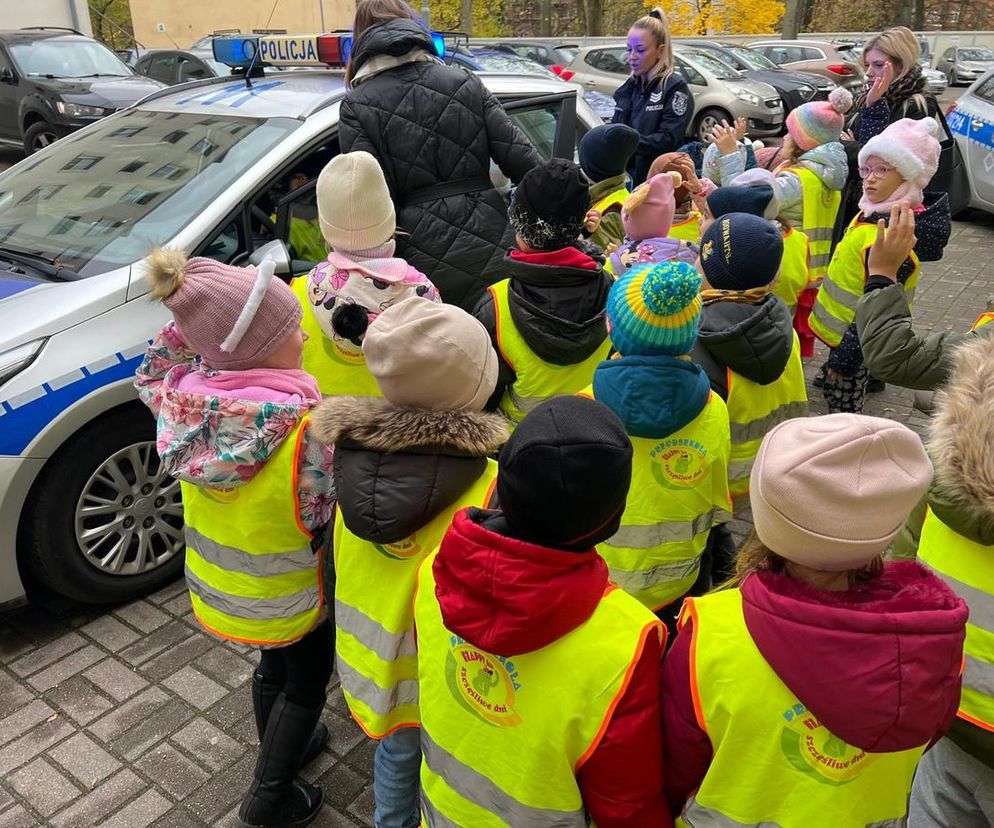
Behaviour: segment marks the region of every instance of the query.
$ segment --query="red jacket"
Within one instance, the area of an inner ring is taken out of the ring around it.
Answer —
[[[608,584],[607,565],[595,551],[569,552],[532,545],[509,537],[501,513],[470,509],[457,513],[434,562],[437,595],[446,628],[487,653],[508,657],[544,648],[585,622],[596,608]],[[673,825],[662,795],[661,733],[658,701],[661,648],[656,636],[650,636],[599,743],[576,775],[584,804],[599,828]]]
[[[938,740],[952,724],[959,703],[967,605],[925,568],[913,562],[887,563],[883,575],[846,592],[824,592],[785,575],[762,572],[748,577],[742,586],[744,616],[750,635],[765,659],[791,691],[831,732],[850,745],[872,752],[897,752]],[[688,623],[677,637],[663,667],[662,706],[666,797],[673,812],[678,814],[705,777],[712,758],[711,741],[697,723],[691,691],[691,627]]]

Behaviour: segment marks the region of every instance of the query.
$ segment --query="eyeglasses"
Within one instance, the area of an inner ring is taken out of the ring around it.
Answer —
[[[859,177],[864,180],[871,177],[882,178],[890,174],[896,168],[885,165],[880,165],[875,167],[865,166],[859,166],[858,171]]]

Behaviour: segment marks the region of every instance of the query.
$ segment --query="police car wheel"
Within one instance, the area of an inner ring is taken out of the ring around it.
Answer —
[[[697,120],[694,132],[700,142],[709,145],[712,141],[712,132],[715,127],[721,125],[723,121],[729,124],[733,124],[733,117],[722,109],[710,108],[701,113]]]
[[[179,483],[164,473],[155,446],[155,423],[144,406],[134,404],[118,407],[84,428],[50,460],[34,488],[33,502],[27,508],[27,563],[32,573],[45,585],[69,597],[90,603],[106,603],[128,600],[154,590],[175,579],[183,571],[184,547]]]

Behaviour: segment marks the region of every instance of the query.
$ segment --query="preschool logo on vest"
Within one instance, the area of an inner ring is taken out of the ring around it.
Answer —
[[[336,336],[330,340],[331,344],[331,348],[326,349],[330,356],[337,362],[352,366],[360,365],[364,365],[364,356],[360,347],[347,340],[341,340]]]
[[[690,488],[695,486],[705,478],[709,469],[706,448],[696,441],[684,438],[663,441],[650,452],[651,466],[654,479],[661,485],[668,488]]]
[[[389,558],[397,560],[403,560],[412,558],[420,554],[423,550],[419,543],[417,542],[416,533],[412,533],[410,536],[394,543],[384,544],[374,544],[374,548],[379,552]]]
[[[859,776],[876,757],[860,749],[850,746],[827,730],[802,704],[798,703],[782,714],[787,726],[782,728],[781,745],[784,755],[791,765],[820,783],[837,786],[846,784]]]
[[[461,706],[488,723],[502,727],[513,727],[521,724],[522,719],[514,710],[515,692],[521,688],[519,677],[512,660],[486,653],[472,646],[457,636],[452,636],[450,640],[451,648],[446,661],[446,682],[454,698]]]

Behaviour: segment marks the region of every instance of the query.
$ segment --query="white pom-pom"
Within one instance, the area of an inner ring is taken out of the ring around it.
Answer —
[[[927,132],[933,137],[938,139],[942,132],[941,124],[933,117],[930,116],[923,119],[922,120]]]
[[[836,87],[829,95],[828,102],[837,113],[844,114],[851,109],[853,102],[853,98],[849,90],[843,87]]]
[[[256,279],[248,298],[231,332],[221,344],[221,350],[229,354],[237,348],[258,311],[264,298],[275,273],[275,261],[267,258],[262,261],[258,267]]]

